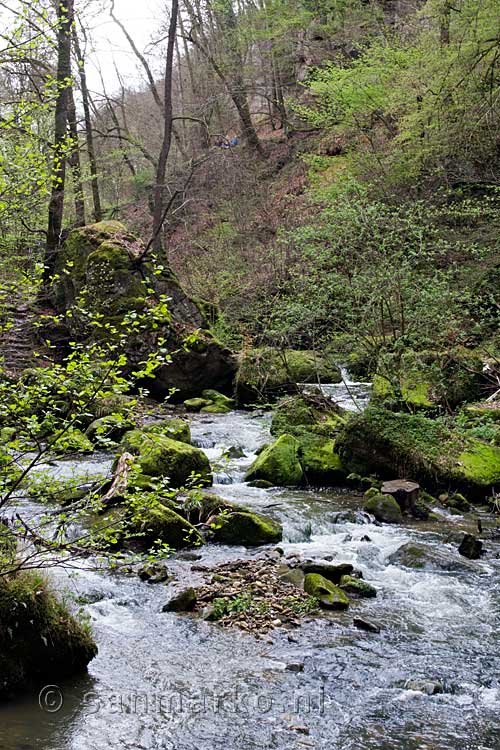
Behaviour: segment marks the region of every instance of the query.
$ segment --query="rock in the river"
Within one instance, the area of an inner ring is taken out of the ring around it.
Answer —
[[[127,533],[129,540],[134,542],[135,546],[147,549],[157,541],[164,543],[175,549],[201,545],[205,542],[199,531],[186,519],[170,507],[159,502],[152,507],[146,507],[139,513],[134,513],[127,528]]]
[[[162,611],[165,612],[175,612],[192,611],[196,607],[197,601],[196,591],[191,587],[189,587],[172,596],[170,600],[163,606]]]
[[[366,598],[371,598],[376,597],[377,593],[376,589],[371,585],[365,581],[348,575],[343,575],[340,581],[340,587],[344,590],[351,594]]]
[[[130,374],[157,348],[161,339],[165,340],[165,347],[172,353],[172,361],[159,367],[152,377],[140,383],[147,387],[153,397],[163,399],[170,394],[171,389],[177,389],[173,399],[180,401],[196,396],[206,388],[214,388],[224,391],[232,388],[236,367],[235,359],[208,331],[202,307],[184,292],[172,271],[165,265],[159,274],[147,256],[143,256],[145,246],[118,221],[104,221],[99,223],[73,229],[57,257],[56,278],[52,291],[52,299],[58,313],[72,313],[65,318],[68,329],[68,337],[81,341],[109,334],[106,325],[98,329],[87,325],[87,319],[79,313],[77,302],[79,295],[85,293],[87,311],[103,316],[104,323],[119,328],[128,312],[147,313],[146,319],[151,322],[149,328],[129,335],[124,349],[128,359],[126,370]],[[192,341],[187,348],[183,344],[189,336]],[[162,299],[168,298],[168,312],[165,307]],[[71,263],[71,273],[64,272]]]
[[[304,562],[300,565],[301,569],[307,574],[311,573],[318,574],[335,584],[339,584],[342,576],[353,574],[353,566],[349,563],[344,563],[332,564],[328,562],[323,562],[319,560],[309,560]]]
[[[167,419],[159,420],[147,424],[142,428],[143,432],[151,434],[158,434],[163,435],[177,441],[182,442],[187,444],[191,444],[191,433],[189,424],[185,420],[177,418],[171,418]]]
[[[269,517],[249,511],[242,510],[235,512],[225,512],[214,519],[212,534],[213,541],[225,544],[241,544],[247,546],[255,546],[276,543],[282,539],[282,528],[280,524]]]
[[[353,624],[359,629],[369,632],[375,633],[379,633],[381,629],[379,625],[376,624],[359,617],[355,617],[353,620]]]
[[[464,560],[460,557],[447,550],[443,550],[418,542],[408,542],[400,547],[397,551],[391,554],[388,559],[389,563],[416,569],[452,572],[459,571],[473,571],[477,572],[477,568],[473,564]]]
[[[188,399],[184,401],[184,405],[188,411],[195,412],[199,412],[202,408],[210,405],[210,400],[198,397]]]
[[[141,566],[138,571],[138,577],[143,581],[153,584],[163,583],[171,580],[172,576],[166,566],[160,563],[148,563]]]
[[[84,454],[93,452],[94,448],[92,442],[78,429],[72,428],[61,434],[51,447],[52,451],[59,454],[64,454],[79,453]],[[48,442],[51,442],[50,437]]]
[[[291,486],[300,484],[303,479],[303,472],[299,457],[299,442],[291,435],[282,435],[277,441],[264,449],[250,467],[245,477],[245,481],[264,480],[270,482],[275,486]]]
[[[122,440],[122,449],[129,452],[137,457],[137,463],[144,475],[152,477],[168,477],[173,487],[183,487],[192,474],[199,475],[203,483],[212,484],[212,478],[210,465],[206,454],[201,450],[185,443],[170,438],[165,435],[141,430],[134,430],[127,433]]]
[[[343,590],[322,576],[316,573],[309,573],[305,575],[304,584],[304,589],[309,595],[317,598],[322,608],[335,610],[346,610],[349,606],[349,599]]]
[[[376,520],[382,523],[388,523],[397,524],[402,523],[403,519],[401,509],[397,501],[392,496],[388,495],[377,494],[368,499],[364,506],[364,510],[374,516]]]
[[[94,420],[89,426],[85,433],[86,437],[92,442],[106,446],[110,442],[119,442],[125,433],[135,427],[133,420],[121,415],[109,415]]]
[[[466,533],[463,538],[458,549],[459,553],[466,558],[473,560],[479,559],[483,553],[483,543],[472,534]]]
[[[199,410],[203,413],[208,413],[221,414],[228,413],[235,408],[235,401],[232,399],[217,391],[212,389],[204,390],[202,396],[208,403]]]

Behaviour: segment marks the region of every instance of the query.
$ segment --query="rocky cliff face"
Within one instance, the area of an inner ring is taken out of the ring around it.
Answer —
[[[155,398],[164,398],[173,388],[178,390],[173,400],[193,397],[209,387],[228,392],[231,388],[235,372],[235,364],[231,353],[217,342],[208,330],[201,303],[195,301],[185,293],[175,276],[168,267],[156,266],[143,257],[144,247],[141,241],[129,233],[120,222],[107,221],[75,229],[69,236],[60,254],[56,270],[57,276],[52,292],[53,302],[57,312],[65,315],[69,335],[82,342],[92,337],[106,335],[106,323],[118,329],[128,313],[136,312],[155,323],[146,331],[128,334],[125,346],[128,360],[127,370],[131,371],[154,349],[161,338],[165,340],[173,362],[158,369],[155,378],[143,383]],[[89,324],[88,314],[100,317],[104,327],[97,329]],[[162,302],[167,297],[167,310]],[[191,343],[186,345],[188,337]]]

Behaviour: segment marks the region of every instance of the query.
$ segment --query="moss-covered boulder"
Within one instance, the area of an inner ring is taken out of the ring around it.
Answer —
[[[152,477],[168,477],[173,487],[183,487],[192,475],[197,475],[202,483],[207,484],[212,484],[212,476],[209,462],[204,452],[185,443],[170,438],[162,434],[150,433],[140,430],[134,430],[127,433],[122,440],[121,446],[123,451],[128,451],[137,457],[137,464],[144,475]]]
[[[191,443],[191,433],[189,424],[185,420],[177,418],[171,418],[157,421],[145,425],[142,430],[148,434],[156,434],[163,435],[177,441],[189,444]]]
[[[346,610],[349,606],[349,599],[343,590],[322,576],[316,573],[307,573],[304,579],[304,590],[311,596],[315,597],[319,602],[320,606],[326,609],[339,610]]]
[[[110,443],[118,443],[126,432],[134,428],[135,425],[133,420],[122,415],[112,414],[95,420],[91,423],[85,432],[85,436],[92,442],[99,446],[106,446]]]
[[[278,405],[273,415],[271,433],[277,436],[288,434],[296,438],[300,446],[299,456],[304,475],[304,481],[310,484],[332,484],[343,480],[346,475],[335,445],[335,436],[346,423],[347,417],[340,408],[325,399],[305,396],[294,396],[283,399]]]
[[[199,546],[203,544],[203,538],[198,530],[185,518],[171,508],[158,502],[152,507],[142,509],[140,513],[135,513],[128,525],[127,534],[129,541],[133,541],[135,546],[148,549],[153,544],[158,541],[168,545],[174,549],[180,549],[186,547]]]
[[[163,400],[173,389],[177,389],[174,398],[179,401],[198,395],[205,387],[224,391],[231,388],[237,366],[231,354],[209,333],[202,307],[184,292],[173,272],[167,266],[157,270],[146,254],[143,242],[129,233],[121,223],[112,220],[73,229],[57,257],[56,280],[52,289],[52,299],[57,311],[67,315],[68,337],[81,341],[92,338],[109,336],[112,328],[120,330],[126,315],[131,312],[145,315],[146,327],[137,332],[130,331],[125,348],[127,357],[126,374],[133,374],[141,363],[165,341],[165,346],[173,353],[171,363],[158,367],[153,377],[139,383],[148,388],[153,396]],[[103,326],[97,328],[88,324],[88,316],[79,312],[78,300],[83,296],[86,311],[102,316]],[[167,311],[162,299],[169,299]]]
[[[369,498],[365,503],[364,510],[374,516],[376,520],[382,523],[391,523],[395,524],[402,523],[403,518],[401,509],[397,501],[389,495],[385,495],[377,493]]]
[[[245,481],[266,480],[276,486],[291,486],[301,484],[304,475],[300,460],[300,445],[296,438],[290,435],[282,435],[277,441],[264,449],[250,467],[245,477]]]
[[[259,348],[244,351],[240,356],[236,381],[238,400],[242,403],[249,403],[264,400],[296,390],[297,383],[337,383],[341,381],[341,374],[337,365],[326,357],[313,351],[283,350],[278,350],[271,348]]]
[[[373,586],[362,579],[353,577],[354,576],[346,575],[340,579],[340,588],[350,594],[364,598],[372,598],[376,597],[377,593],[376,589]]]
[[[210,400],[198,397],[188,399],[184,401],[184,405],[187,411],[194,412],[199,412],[203,408],[208,406],[211,404]]]
[[[52,443],[52,439],[48,438],[51,444],[51,451],[58,454],[67,454],[78,453],[85,454],[92,453],[94,449],[94,445],[84,433],[78,429],[72,428],[63,433]]]
[[[414,478],[422,483],[462,492],[469,498],[483,498],[491,493],[492,487],[500,483],[500,449],[472,436],[458,426],[454,427],[442,420],[433,420],[424,416],[393,412],[371,406],[364,414],[349,421],[336,442],[337,449],[343,462],[350,470],[362,474],[374,473],[389,478],[396,476]]]
[[[244,509],[240,511],[223,513],[214,520],[212,537],[213,541],[229,545],[240,544],[246,546],[256,546],[275,543],[282,540],[282,528],[279,523],[268,517]]]
[[[87,627],[79,623],[51,591],[45,579],[37,573],[21,573],[16,575],[0,577],[0,697],[4,698],[34,683],[52,683],[83,671],[97,653],[97,647]]]

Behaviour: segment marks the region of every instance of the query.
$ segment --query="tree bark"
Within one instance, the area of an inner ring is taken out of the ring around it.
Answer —
[[[45,257],[44,280],[46,285],[54,272],[56,258],[60,243],[64,206],[64,198],[66,166],[65,146],[66,148],[68,120],[68,92],[71,85],[71,32],[73,21],[73,0],[58,0],[57,9],[58,26],[57,37],[57,90],[54,125],[54,141],[52,149],[52,187],[48,213],[48,224]]]
[[[85,205],[80,156],[80,150],[78,134],[76,109],[72,87],[68,91],[68,119],[69,133],[72,144],[72,149],[68,160],[73,176],[74,201],[75,205],[76,222],[77,226],[84,226],[86,222],[85,215]]]
[[[161,254],[163,250],[163,234],[162,230],[165,219],[165,210],[164,205],[166,168],[172,140],[173,115],[172,106],[172,88],[173,66],[178,14],[178,0],[172,0],[170,22],[169,24],[167,50],[165,65],[163,109],[163,139],[158,164],[154,194],[152,245],[153,251]]]
[[[87,83],[84,59],[76,30],[74,30],[73,35],[74,47],[77,59],[84,115],[86,144],[90,168],[90,178],[94,210],[94,221],[99,222],[102,218],[102,211],[99,187],[97,162],[93,134],[90,106],[90,96]]]

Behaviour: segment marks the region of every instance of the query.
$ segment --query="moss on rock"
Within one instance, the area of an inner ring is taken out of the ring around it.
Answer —
[[[97,648],[87,628],[80,624],[50,590],[46,580],[38,574],[25,572],[12,576],[0,576],[0,696],[5,697],[16,691],[27,687],[34,682],[51,682],[68,677],[84,670],[97,653]]]
[[[337,440],[337,448],[342,460],[349,469],[360,474],[375,473],[392,478],[396,476],[411,477],[419,481],[460,491],[469,497],[483,498],[491,492],[492,486],[500,483],[500,449],[482,442],[458,427],[454,428],[442,420],[432,420],[423,416],[397,413],[371,406],[364,414],[350,420]]]
[[[150,434],[156,434],[163,435],[177,441],[182,442],[187,444],[191,444],[191,433],[189,424],[185,420],[178,418],[171,418],[158,421],[148,424],[143,427],[143,432]]]
[[[247,546],[255,546],[279,542],[282,538],[282,528],[279,523],[268,517],[246,510],[234,512],[228,512],[218,516],[214,522],[213,541],[225,544],[241,544]]]
[[[328,609],[339,610],[346,610],[349,606],[349,599],[343,590],[319,574],[313,573],[307,573],[304,579],[304,590],[311,596],[315,597],[319,602],[321,607]]]
[[[93,452],[94,448],[93,444],[83,432],[78,429],[70,429],[58,437],[51,447],[51,449],[54,453],[61,454],[79,453],[84,454]]]
[[[299,459],[300,445],[296,438],[290,435],[282,435],[277,441],[264,449],[250,467],[245,477],[245,481],[265,480],[270,482],[275,486],[291,486],[300,484],[303,479],[303,470]]]
[[[392,523],[397,524],[403,521],[401,509],[399,505],[395,499],[389,495],[377,494],[368,499],[364,506],[364,510],[374,516],[376,520],[382,523]]]
[[[134,430],[125,434],[121,444],[122,449],[131,453],[137,457],[137,463],[143,474],[153,477],[169,477],[172,487],[182,487],[193,474],[198,476],[204,484],[212,484],[212,478],[210,465],[205,453],[199,449],[160,434],[148,433],[141,430]]]

